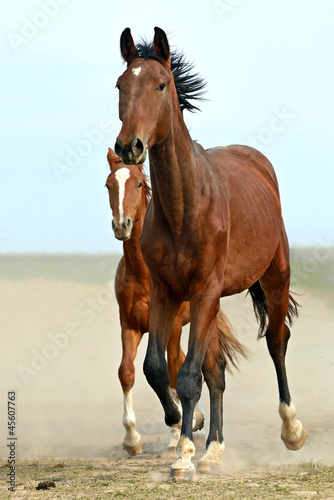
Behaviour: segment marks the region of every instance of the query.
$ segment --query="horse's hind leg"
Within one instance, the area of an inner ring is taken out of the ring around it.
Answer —
[[[125,428],[125,435],[123,439],[123,448],[132,456],[139,455],[142,451],[142,443],[140,434],[135,429],[136,420],[132,402],[132,390],[135,379],[135,373],[134,360],[136,356],[138,346],[142,337],[141,332],[127,328],[126,326],[122,325],[122,341],[123,353],[121,363],[119,369],[119,377],[123,391],[124,405],[123,424]]]
[[[287,448],[293,450],[298,450],[304,443],[306,436],[306,432],[300,421],[296,420],[296,408],[292,401],[289,390],[285,362],[285,356],[288,342],[290,335],[290,331],[285,322],[288,315],[290,298],[289,292],[290,272],[287,241],[285,237],[280,242],[272,262],[270,266],[260,281],[262,287],[265,293],[269,318],[269,322],[265,335],[269,352],[273,360],[276,370],[280,397],[279,412],[283,422],[282,424],[281,437]]]

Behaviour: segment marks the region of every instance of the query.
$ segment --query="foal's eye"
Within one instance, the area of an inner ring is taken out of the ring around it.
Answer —
[[[105,186],[107,189],[108,191],[109,189],[109,188],[107,184],[105,184]]]
[[[142,182],[140,182],[137,187],[140,188],[142,186]]]
[[[160,84],[157,88],[157,90],[162,91],[163,91],[166,86],[166,83],[164,82]]]
[[[118,88],[116,89],[120,90],[120,87],[118,83],[116,83],[115,88]]]

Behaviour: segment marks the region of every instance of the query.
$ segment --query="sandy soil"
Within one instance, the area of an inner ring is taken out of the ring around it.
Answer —
[[[18,457],[61,457],[126,459],[127,455],[121,446],[123,432],[122,421],[122,394],[117,375],[121,352],[120,331],[117,306],[114,296],[112,281],[107,285],[90,285],[69,281],[38,279],[29,279],[20,281],[0,280],[2,343],[0,391],[1,432],[0,455],[6,459],[6,430],[7,391],[16,390]],[[333,393],[334,371],[334,347],[333,334],[334,312],[320,296],[306,292],[299,300],[302,304],[301,315],[293,327],[287,358],[287,363],[291,392],[300,417],[308,433],[306,444],[298,453],[286,450],[280,439],[280,420],[278,416],[278,390],[273,366],[264,341],[256,341],[257,329],[249,297],[239,296],[223,300],[222,304],[240,339],[252,351],[252,360],[241,360],[240,371],[228,377],[224,403],[224,430],[226,449],[223,457],[224,469],[227,474],[255,467],[270,467],[294,465],[312,461],[334,466],[334,402]],[[146,335],[138,353],[134,403],[137,419],[137,427],[143,438],[143,458],[152,458],[163,453],[169,440],[169,431],[163,423],[163,414],[155,394],[148,386],[141,370],[147,341]],[[204,452],[204,434],[197,436],[196,462]],[[204,385],[203,404],[208,418],[208,394]],[[64,345],[56,348],[55,337]],[[182,342],[186,346],[187,330]]]

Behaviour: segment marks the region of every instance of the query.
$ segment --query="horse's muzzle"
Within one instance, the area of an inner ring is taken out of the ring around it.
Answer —
[[[114,232],[115,236],[118,240],[125,241],[129,239],[131,235],[132,227],[132,220],[129,218],[125,218],[122,222],[116,221],[114,218],[112,221],[112,228]]]
[[[146,158],[147,150],[147,146],[144,145],[142,141],[138,138],[133,139],[131,143],[126,147],[118,137],[115,144],[115,153],[122,158],[122,161],[126,164],[139,164],[144,162]]]

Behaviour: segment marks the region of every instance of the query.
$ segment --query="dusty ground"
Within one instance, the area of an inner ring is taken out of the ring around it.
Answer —
[[[103,499],[107,498],[134,499],[199,499],[259,499],[263,500],[280,499],[306,499],[313,498],[327,500],[334,500],[334,467],[327,467],[308,462],[300,466],[260,467],[251,466],[244,470],[239,470],[232,473],[224,473],[223,477],[198,477],[197,482],[177,481],[168,479],[165,472],[171,461],[156,454],[148,458],[142,456],[135,459],[68,459],[58,460],[47,458],[39,460],[22,460],[18,470],[19,480],[14,498],[60,498]],[[49,480],[55,484],[49,490],[36,491],[36,485]],[[9,497],[4,487],[0,491],[0,499]],[[1,473],[5,469],[0,465]]]
[[[301,316],[294,325],[288,350],[287,363],[291,392],[300,417],[309,434],[306,443],[299,452],[287,451],[280,440],[280,421],[277,413],[278,393],[274,369],[264,341],[256,341],[257,329],[249,297],[239,296],[225,300],[222,304],[239,337],[252,350],[252,360],[241,362],[240,371],[233,376],[228,375],[224,404],[224,430],[226,449],[223,457],[224,475],[207,483],[202,479],[192,485],[167,482],[171,458],[163,456],[170,433],[163,423],[163,415],[155,395],[147,385],[141,369],[147,341],[144,337],[137,360],[137,376],[134,398],[138,427],[143,439],[143,456],[129,459],[121,447],[122,433],[122,395],[117,376],[121,350],[118,310],[114,297],[112,280],[105,279],[95,283],[90,279],[80,279],[70,273],[60,278],[27,274],[23,280],[8,273],[0,281],[1,324],[2,342],[0,392],[1,432],[0,455],[1,498],[6,498],[7,421],[7,391],[16,390],[17,455],[19,466],[17,470],[17,496],[33,498],[43,495],[59,498],[104,498],[109,496],[145,498],[219,498],[223,493],[228,498],[333,498],[334,434],[334,345],[333,334],[334,312],[323,292],[303,287]],[[49,492],[35,491],[36,486],[43,480],[54,480],[57,488]],[[204,452],[204,434],[197,436],[196,462]],[[205,386],[203,392],[204,407],[208,415],[208,397]],[[186,330],[183,341],[186,346]]]

